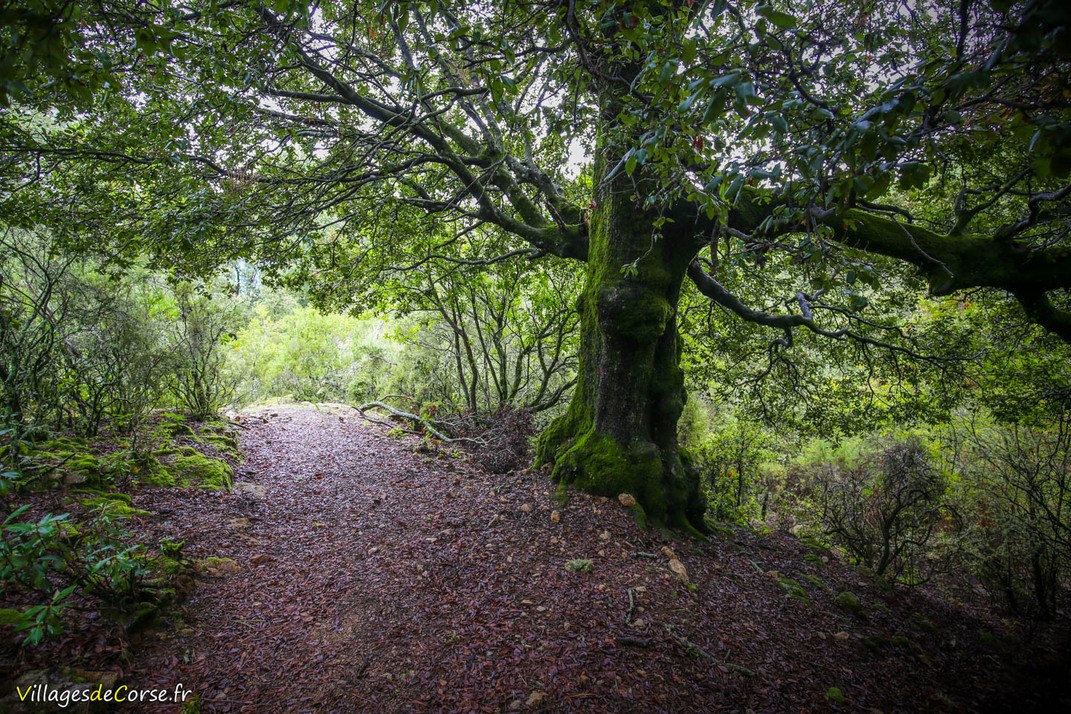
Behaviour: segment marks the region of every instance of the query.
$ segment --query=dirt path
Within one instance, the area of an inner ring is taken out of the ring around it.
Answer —
[[[669,571],[661,537],[640,531],[616,501],[576,495],[554,520],[549,482],[539,473],[488,476],[459,459],[424,455],[350,416],[287,407],[247,421],[241,444],[249,458],[237,474],[245,493],[215,494],[157,490],[136,496],[137,507],[153,510],[152,535],[184,539],[188,556],[230,558],[206,570],[183,607],[180,629],[151,633],[137,646],[126,679],[131,686],[184,686],[202,695],[202,711],[500,711],[511,710],[597,711],[828,710],[831,686],[848,699],[842,710],[970,710],[1007,684],[996,653],[980,648],[978,637],[989,624],[917,600],[905,601],[869,585],[861,575],[813,557],[794,539],[735,535],[700,543],[670,543],[688,569],[694,590]],[[858,593],[868,612],[863,621],[832,604],[841,589]],[[580,557],[593,561],[591,572],[571,572],[564,563]],[[910,615],[914,607],[928,607],[927,617]],[[789,576],[803,592],[790,593]]]

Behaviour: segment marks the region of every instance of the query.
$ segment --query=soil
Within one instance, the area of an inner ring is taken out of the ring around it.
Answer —
[[[583,712],[786,711],[992,711],[1071,706],[1069,691],[1051,688],[1065,665],[1054,628],[1023,643],[1008,636],[1023,634],[979,602],[953,601],[937,590],[888,590],[829,553],[810,548],[789,534],[724,529],[705,542],[639,528],[618,500],[575,494],[559,505],[547,475],[533,470],[491,476],[460,455],[424,453],[417,439],[392,437],[346,408],[279,407],[244,417],[241,444],[246,455],[234,493],[159,488],[136,491],[133,506],[155,514],[129,523],[150,542],[166,537],[183,541],[189,559],[226,558],[201,568],[194,587],[169,622],[130,639],[103,618],[92,618],[71,636],[22,659],[19,669],[72,657],[82,669],[113,671],[132,688],[183,686],[199,694],[203,712],[579,711]],[[845,590],[858,597],[860,608],[854,611],[835,601]]]

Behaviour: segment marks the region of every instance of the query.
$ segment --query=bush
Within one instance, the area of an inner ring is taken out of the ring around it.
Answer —
[[[890,581],[914,584],[927,580],[934,570],[932,544],[941,527],[952,520],[953,512],[943,501],[948,482],[934,465],[917,436],[880,446],[864,443],[855,454],[851,453],[854,443],[815,462],[796,464],[789,477],[797,484],[798,514],[818,529],[833,544],[843,549],[857,562]]]
[[[239,330],[227,353],[228,371],[240,383],[240,398],[246,402],[286,396],[299,401],[334,401],[363,403],[393,392],[394,380],[401,373],[392,366],[392,350],[396,346],[383,336],[383,323],[376,320],[361,320],[347,315],[325,314],[311,308],[285,304],[275,308],[263,301],[255,310],[249,322]]]
[[[527,467],[533,458],[531,445],[535,430],[532,415],[528,410],[506,407],[501,408],[488,419],[488,425],[480,438],[486,442],[475,449],[476,462],[489,473],[503,473]]]
[[[38,603],[20,611],[9,611],[6,619],[19,631],[26,631],[25,643],[34,644],[63,630],[63,612],[68,608],[75,593],[93,596],[103,603],[121,608],[135,605],[142,590],[142,581],[147,572],[138,546],[128,547],[122,544],[124,534],[116,521],[103,511],[93,519],[76,527],[70,523],[68,514],[46,514],[35,520],[22,520],[29,507],[23,506],[14,510],[3,522],[0,543],[0,580],[5,590],[32,594]]]
[[[224,341],[234,328],[235,315],[221,306],[209,296],[195,294],[191,285],[185,284],[177,287],[175,293],[178,309],[178,318],[173,324],[170,341],[174,360],[173,391],[179,403],[193,418],[202,420],[215,416],[233,396],[236,388],[235,381],[225,370]]]
[[[1055,613],[1058,592],[1071,564],[1071,430],[1062,422],[1050,428],[1030,428],[1018,425],[969,428],[959,444],[959,467],[963,480],[956,497],[967,523],[960,538],[969,567],[997,603],[1012,611],[1046,617]]]

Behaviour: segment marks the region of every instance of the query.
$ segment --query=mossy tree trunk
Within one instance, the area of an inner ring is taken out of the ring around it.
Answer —
[[[589,492],[613,497],[626,492],[637,499],[647,520],[687,530],[702,530],[705,504],[699,490],[699,478],[678,449],[677,425],[685,400],[676,311],[682,282],[696,249],[694,238],[671,224],[656,231],[656,214],[643,210],[642,180],[623,172],[606,182],[607,157],[621,156],[621,151],[610,151],[600,137],[595,165],[596,197],[590,216],[586,285],[580,299],[581,325],[580,374],[568,412],[554,421],[540,437],[536,464],[553,464],[553,479],[561,485],[570,484]]]

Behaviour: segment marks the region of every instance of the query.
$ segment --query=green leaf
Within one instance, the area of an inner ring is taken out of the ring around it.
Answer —
[[[772,11],[765,17],[775,25],[783,29],[794,29],[799,24],[795,17],[786,13],[778,11]]]
[[[697,91],[688,97],[679,104],[678,108],[678,112],[683,113],[687,112],[694,104],[697,99],[701,93]]]
[[[672,78],[676,72],[677,66],[676,60],[670,60],[665,63],[659,75],[659,82],[663,84],[667,83]]]
[[[696,40],[689,38],[684,41],[681,50],[681,58],[686,63],[691,63],[697,56]]]
[[[870,186],[865,195],[868,200],[873,200],[879,198],[887,192],[891,184],[892,175],[888,172],[883,172],[874,179],[874,183]]]
[[[899,185],[902,189],[921,188],[928,182],[930,175],[930,166],[916,162],[907,162],[901,166],[901,172]]]
[[[712,88],[716,88],[724,86],[730,86],[739,82],[741,78],[739,74],[734,72],[722,76],[709,81],[709,86]]]

